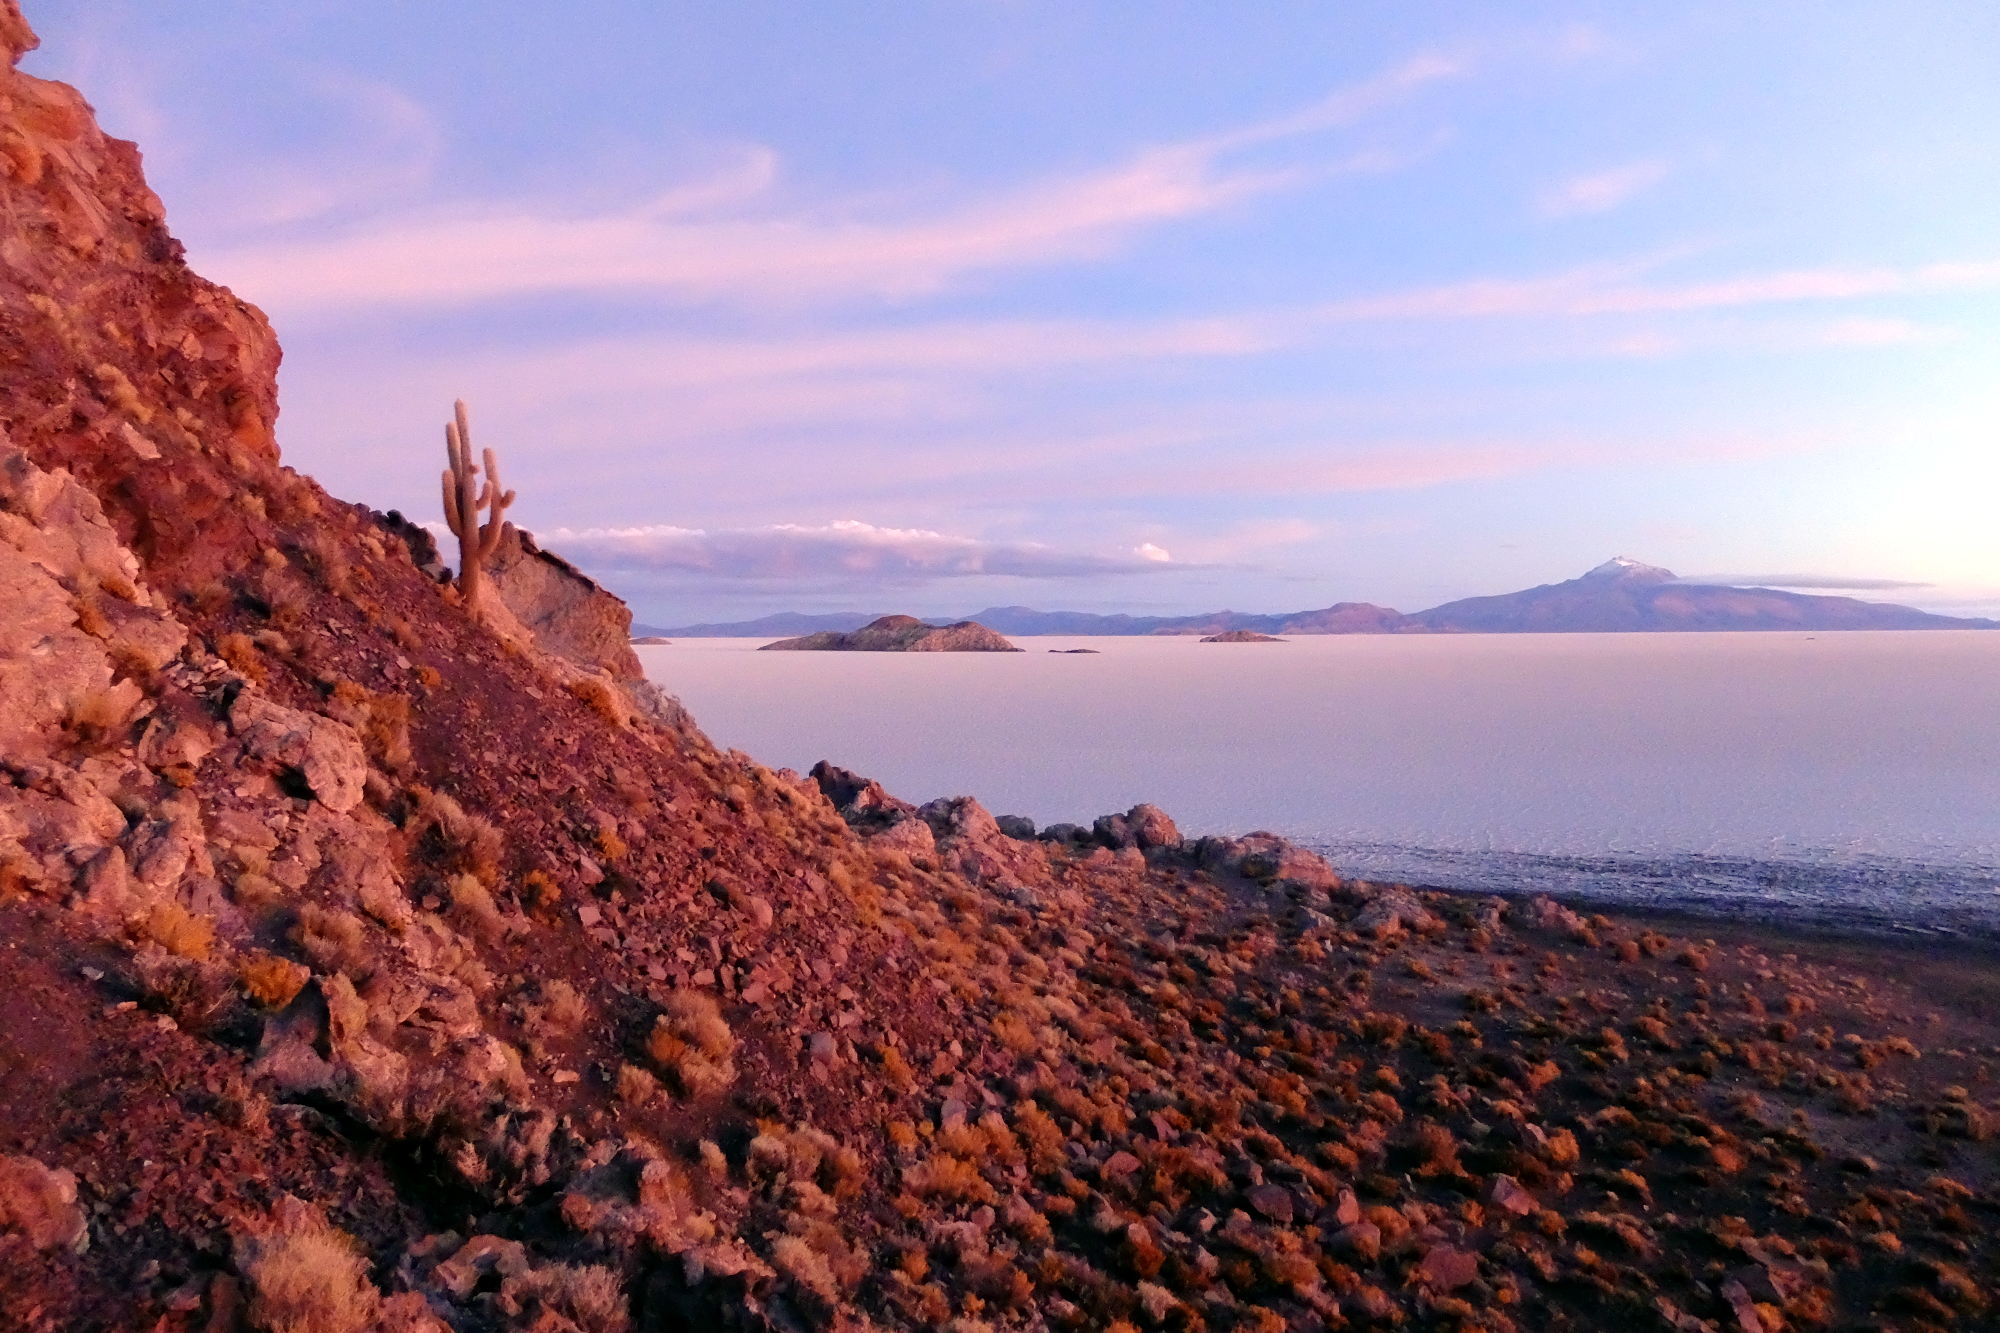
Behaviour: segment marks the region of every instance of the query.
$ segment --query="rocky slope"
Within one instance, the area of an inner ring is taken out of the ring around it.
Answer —
[[[941,626],[928,624],[907,615],[884,616],[852,632],[825,631],[763,645],[763,650],[796,651],[959,652],[1021,652],[998,633],[969,620]]]
[[[0,1329],[174,1333],[616,1333],[635,1328],[1474,1329],[1981,1327],[1996,1273],[1992,997],[1579,916],[1550,902],[1512,905],[1352,883],[1275,837],[1187,839],[1153,808],[1041,832],[958,799],[915,808],[850,773],[775,773],[728,752],[586,650],[560,617],[539,628],[473,621],[392,525],[281,466],[274,440],[276,343],[256,310],[186,270],[128,145],[104,138],[74,91],[0,73],[0,800]],[[0,0],[0,40],[15,57],[30,39],[11,0]]]

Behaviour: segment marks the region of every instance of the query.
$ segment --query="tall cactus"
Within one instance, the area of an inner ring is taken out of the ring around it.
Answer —
[[[442,474],[443,505],[447,526],[458,539],[460,553],[458,583],[467,609],[477,612],[482,608],[484,593],[483,562],[494,553],[513,525],[502,520],[502,514],[515,500],[515,492],[501,489],[494,450],[483,450],[484,479],[472,461],[468,409],[463,399],[455,402],[455,420],[445,425],[449,467]],[[487,511],[488,517],[481,523],[481,510]]]

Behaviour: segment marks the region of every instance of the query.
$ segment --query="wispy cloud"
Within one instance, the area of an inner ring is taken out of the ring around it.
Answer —
[[[1989,290],[2000,286],[2000,259],[1989,258],[1901,267],[1852,268],[1834,267],[1788,269],[1684,283],[1649,283],[1633,280],[1664,262],[1660,257],[1609,265],[1594,265],[1528,278],[1483,278],[1332,301],[1302,313],[1303,319],[1325,323],[1359,323],[1368,321],[1685,313],[1738,308]]]
[[[716,530],[657,525],[622,528],[556,529],[542,535],[546,545],[587,568],[615,573],[667,574],[742,581],[781,580],[815,586],[850,583],[871,585],[989,576],[1057,579],[1152,572],[1182,568],[1163,547],[1149,542],[1127,551],[1100,553],[1061,549],[1037,543],[994,541],[924,529],[883,527],[851,519],[815,526],[791,524]]]
[[[1671,171],[1671,165],[1663,159],[1648,159],[1625,164],[1614,168],[1573,177],[1544,192],[1537,200],[1537,211],[1547,218],[1564,218],[1609,212],[1664,181]]]
[[[436,212],[377,221],[350,231],[248,245],[206,257],[207,268],[249,298],[286,311],[467,304],[499,298],[553,293],[652,294],[685,301],[801,302],[856,298],[906,298],[942,290],[985,272],[1089,259],[1111,253],[1150,227],[1222,211],[1245,200],[1334,172],[1382,170],[1396,159],[1366,150],[1343,160],[1269,165],[1244,159],[1249,150],[1323,135],[1468,68],[1464,61],[1421,55],[1294,112],[1202,137],[1148,147],[1107,168],[1032,183],[982,200],[895,218],[856,204],[711,217],[713,209],[761,200],[777,177],[776,157],[764,152],[748,172],[670,189],[639,206],[591,215],[562,214],[535,205],[459,203]]]

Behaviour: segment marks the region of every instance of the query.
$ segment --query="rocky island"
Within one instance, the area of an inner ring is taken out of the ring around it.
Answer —
[[[763,645],[762,651],[981,652],[1017,652],[1022,651],[998,633],[972,620],[945,625],[931,625],[907,615],[884,616],[853,632],[825,631]]]
[[[0,588],[0,1327],[34,1333],[628,1333],[638,1329],[1244,1332],[1401,1328],[1490,1333],[1992,1328],[2000,1282],[2000,1056],[1992,959],[1354,881],[1280,836],[1191,836],[1153,806],[1040,830],[961,797],[916,805],[830,765],[803,776],[719,747],[639,675],[617,600],[507,536],[460,429],[445,480],[450,525],[471,558],[451,579],[407,532],[280,463],[274,333],[255,306],[190,271],[128,144],[105,137],[77,92],[12,68],[34,41],[13,0],[0,0]]]
[[[1243,629],[1234,629],[1206,636],[1198,640],[1202,643],[1228,644],[1235,643],[1284,643],[1285,639],[1251,630]]]

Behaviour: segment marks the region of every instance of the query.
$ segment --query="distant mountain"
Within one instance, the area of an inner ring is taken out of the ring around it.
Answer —
[[[1371,603],[1345,602],[1317,610],[1266,614],[1223,611],[1175,617],[1040,611],[1020,606],[990,607],[966,617],[1005,635],[1139,636],[1144,635],[1212,635],[1239,630],[1278,635],[1412,633],[1680,632],[1705,631],[2000,628],[2000,621],[1942,616],[1901,606],[1842,597],[1681,582],[1671,571],[1618,556],[1576,578],[1512,593],[1463,599],[1410,615]],[[860,613],[809,615],[782,613],[748,621],[663,628],[636,625],[633,632],[671,637],[760,637],[854,630],[878,617]]]
[[[1995,628],[2000,622],[1945,617],[1905,607],[1834,596],[1800,594],[1765,588],[1744,588],[1683,583],[1671,571],[1619,556],[1576,578],[1514,593],[1457,600],[1408,617],[1414,627],[1434,632],[1631,632]]]
[[[1254,614],[1226,611],[1180,616],[1139,616],[1077,612],[1047,612],[1021,606],[990,607],[959,618],[974,621],[1005,635],[1126,636],[1169,635],[1200,636],[1240,629],[1269,633],[1377,633],[1402,629],[1408,618],[1390,609],[1363,603],[1340,603],[1324,609],[1295,613]],[[752,620],[673,627],[634,625],[634,632],[672,638],[800,636],[824,632],[850,632],[880,617],[859,613],[798,614],[779,613]]]

